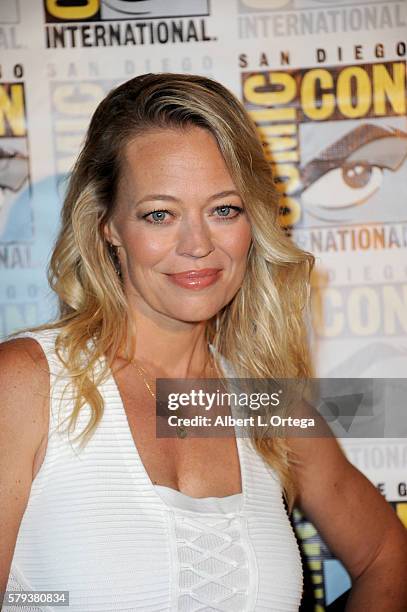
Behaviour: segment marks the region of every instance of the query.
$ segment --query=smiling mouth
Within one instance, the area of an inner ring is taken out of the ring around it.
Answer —
[[[192,270],[179,273],[169,274],[166,275],[171,282],[179,286],[190,289],[202,289],[216,283],[220,276],[221,269],[210,268],[212,269]]]

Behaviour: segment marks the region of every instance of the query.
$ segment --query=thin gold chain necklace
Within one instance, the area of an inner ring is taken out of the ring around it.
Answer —
[[[146,375],[146,371],[137,364],[134,358],[129,362],[134,365],[145,385],[153,399],[156,401],[156,395],[153,391],[147,379]],[[181,425],[177,425],[175,428],[177,437],[181,438],[185,438],[187,435],[187,430],[185,426]],[[216,371],[216,369],[212,363],[209,371]]]
[[[150,394],[156,402],[156,396],[147,380],[146,376],[144,375],[146,374],[144,369],[139,366],[135,363],[135,360],[132,360],[132,362],[135,366],[139,373],[144,383]],[[185,427],[181,425],[177,425],[175,428],[176,433],[177,437],[181,438],[185,438],[187,435],[187,431]]]

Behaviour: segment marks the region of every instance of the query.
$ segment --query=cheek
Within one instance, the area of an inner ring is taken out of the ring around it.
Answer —
[[[250,245],[252,236],[251,235],[251,228],[248,222],[236,227],[236,231],[225,233],[225,236],[223,240],[223,246],[234,260],[239,264],[239,260],[245,261]]]
[[[150,232],[140,229],[136,231],[130,232],[124,236],[123,245],[126,252],[129,267],[133,267],[133,265],[148,266],[160,261],[167,249],[166,244],[166,240],[157,232]]]

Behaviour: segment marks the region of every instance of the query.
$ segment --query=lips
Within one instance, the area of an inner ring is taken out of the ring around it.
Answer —
[[[179,273],[167,274],[167,276],[171,281],[177,285],[187,289],[198,290],[209,286],[215,283],[218,279],[222,269],[214,268],[207,268],[205,269],[184,271]]]
[[[173,274],[169,274],[169,276],[179,279],[189,278],[192,279],[196,279],[213,275],[221,270],[217,268],[205,268],[207,269],[194,270],[190,270]]]

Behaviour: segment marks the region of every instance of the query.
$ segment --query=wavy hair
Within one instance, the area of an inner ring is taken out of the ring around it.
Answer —
[[[57,321],[40,328],[58,328],[57,352],[73,378],[75,393],[74,405],[69,421],[69,431],[74,431],[80,410],[87,403],[91,409],[91,417],[80,437],[81,445],[87,443],[103,415],[103,400],[97,386],[108,374],[112,361],[128,338],[127,304],[116,262],[104,236],[103,228],[113,213],[124,148],[129,141],[151,129],[185,129],[196,126],[206,129],[214,136],[230,173],[243,200],[252,229],[252,244],[248,255],[246,275],[240,288],[232,300],[206,324],[207,341],[231,363],[238,378],[308,378],[311,374],[304,318],[309,299],[309,278],[315,257],[295,246],[279,224],[279,196],[255,126],[240,102],[221,84],[204,76],[164,73],[138,76],[113,89],[98,106],[91,120],[85,142],[71,174],[62,212],[62,225],[49,266],[49,283],[59,297],[60,315]],[[253,447],[279,475],[288,507],[292,508],[295,492],[290,467],[295,461],[284,438],[267,435],[267,428],[252,428]],[[105,367],[95,368],[101,361]]]

